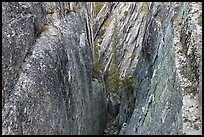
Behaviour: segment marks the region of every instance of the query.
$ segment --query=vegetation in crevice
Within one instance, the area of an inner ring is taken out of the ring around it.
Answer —
[[[104,29],[101,29],[98,34],[98,37],[102,37],[104,35],[105,31]]]
[[[134,51],[131,56],[131,60],[133,61],[135,57]]]
[[[144,2],[142,6],[144,7],[142,9],[144,13],[144,18],[146,21],[148,14],[148,10],[149,12],[148,7],[148,2]]]
[[[126,93],[127,93],[128,98],[130,99],[130,98],[133,93],[133,77],[129,76],[127,76],[122,80],[122,84]]]
[[[116,14],[114,25],[114,28],[112,38],[112,46],[111,44],[112,50],[112,60],[109,70],[108,81],[107,90],[108,92],[112,92],[118,94],[118,91],[120,82],[119,75],[120,77],[120,72],[118,68],[118,53],[117,46],[119,42],[119,35],[118,37],[119,32],[117,16]]]
[[[47,31],[48,30],[48,26],[44,24],[41,26],[42,31],[41,32],[41,33]]]
[[[109,71],[108,80],[108,82],[107,91],[110,92],[116,93],[118,96],[119,93],[118,92],[120,80],[119,77],[120,73],[118,69],[115,64],[111,64]]]
[[[103,6],[105,4],[102,2],[97,2],[95,3],[94,12],[95,14],[94,16],[95,18]]]
[[[98,49],[99,47],[97,43],[94,43],[93,50],[92,52],[94,52],[93,55],[93,67],[92,74],[92,78],[97,79],[100,83],[101,81],[101,79],[104,68],[104,65],[101,63],[99,63],[99,52],[98,54],[99,49]],[[95,4],[93,8],[94,12],[94,18],[95,18],[103,6],[105,4],[102,2],[95,2]],[[104,35],[105,31],[101,29],[98,35],[98,36],[102,37]]]
[[[117,46],[119,42],[119,35],[118,37],[119,33],[119,30],[117,16],[115,17],[114,28],[112,38],[112,46],[111,44],[113,56],[112,59],[112,64],[115,64],[117,67],[117,61],[118,63],[117,58],[118,52],[117,54],[118,51]]]
[[[94,48],[93,52],[94,51],[93,61],[93,65],[92,78],[94,78],[101,82],[101,78],[103,70],[104,70],[104,67],[102,63],[99,63],[99,59],[98,46],[94,45],[93,49]]]
[[[125,11],[124,14],[125,18],[128,14],[128,11]]]

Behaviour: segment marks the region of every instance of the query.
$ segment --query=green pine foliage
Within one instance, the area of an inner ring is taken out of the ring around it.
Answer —
[[[127,77],[129,76],[125,77],[122,81],[122,82],[125,92],[127,92],[128,97],[130,98],[131,94],[132,96],[133,90],[133,78],[131,77]]]
[[[119,85],[120,81],[119,77],[120,73],[118,69],[115,64],[111,64],[109,72],[108,81],[108,89],[107,87],[108,92],[112,92],[118,94]]]
[[[93,68],[92,77],[99,80],[100,81],[101,80],[101,76],[104,69],[104,67],[102,63],[99,63],[99,59],[98,46],[94,45],[94,49],[93,64]]]
[[[112,38],[112,51],[113,57],[112,55],[112,60],[109,71],[108,82],[109,83],[107,88],[108,92],[112,92],[118,94],[119,85],[120,81],[119,76],[120,76],[120,72],[118,68],[117,67],[117,45],[119,42],[119,35],[118,37],[119,31],[117,17],[116,15],[116,21],[114,23],[114,28]]]

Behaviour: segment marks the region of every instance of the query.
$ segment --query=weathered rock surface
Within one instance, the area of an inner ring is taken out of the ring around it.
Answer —
[[[8,85],[10,95],[6,97],[5,103],[2,112],[2,133],[5,134],[102,134],[104,128],[106,123],[106,111],[105,96],[100,85],[96,83],[92,83],[92,66],[91,47],[88,41],[85,16],[86,10],[82,5],[81,11],[75,12],[70,12],[63,18],[59,18],[60,23],[52,25],[53,24],[48,24],[47,29],[43,31],[39,38],[34,37],[34,18],[30,15],[23,15],[18,18],[13,18],[4,23],[2,31],[3,33],[3,71],[5,74],[3,77],[3,81],[13,85]],[[34,9],[38,9],[37,4],[31,6]],[[16,80],[14,79],[18,73],[18,76]],[[10,6],[11,10],[15,6]],[[6,3],[4,8],[7,8]],[[9,81],[14,81],[13,83]]]
[[[181,134],[181,115],[182,99],[182,95],[178,79],[176,73],[174,57],[174,52],[172,47],[173,43],[173,26],[171,20],[173,13],[172,4],[163,4],[163,8],[162,12],[158,11],[155,9],[158,5],[155,3],[150,3],[150,13],[147,18],[149,20],[146,22],[145,33],[143,39],[141,56],[140,57],[137,65],[133,75],[134,79],[134,89],[135,106],[134,111],[128,124],[125,134]],[[159,12],[156,17],[155,12]]]
[[[100,60],[106,66],[110,66],[110,58],[113,58],[112,53],[114,40],[113,36],[114,32],[114,28],[119,27],[118,35],[119,41],[117,44],[118,62],[118,69],[120,69],[120,78],[122,79],[132,74],[134,81],[134,92],[131,99],[127,102],[124,92],[122,94],[119,114],[119,125],[122,126],[119,134],[201,134],[202,130],[200,108],[203,106],[198,102],[203,100],[197,96],[202,95],[201,76],[202,73],[200,68],[202,52],[201,51],[202,47],[201,44],[202,40],[201,35],[202,30],[201,21],[201,3],[172,3],[120,3],[117,4],[103,29],[105,30],[101,45],[99,41]],[[125,120],[127,113],[131,115]],[[103,36],[97,36],[100,38]]]
[[[175,30],[174,45],[174,49],[176,52],[176,65],[181,87],[183,92],[183,101],[182,99],[183,104],[182,108],[183,114],[182,112],[183,125],[182,123],[183,130],[183,134],[191,134],[189,135],[198,134],[202,134],[202,102],[202,71],[201,67],[202,61],[202,27],[201,20],[202,12],[201,8],[202,4],[200,3],[192,2],[190,3],[180,3],[180,6],[184,8],[176,17],[184,20],[179,25],[175,24],[178,22],[174,22]]]
[[[139,134],[160,135],[202,134],[202,28],[202,3],[192,2],[107,2],[102,4],[101,9],[95,9],[94,3],[76,2],[57,2],[53,3],[37,2],[2,2],[2,134],[61,134],[65,135],[72,134],[139,135]],[[118,85],[118,91],[111,92],[108,87],[111,80],[109,76],[119,69],[119,76],[114,75],[113,90]],[[93,77],[94,60],[98,61],[97,76]],[[111,71],[113,64],[116,69]],[[95,10],[99,11],[95,16]]]

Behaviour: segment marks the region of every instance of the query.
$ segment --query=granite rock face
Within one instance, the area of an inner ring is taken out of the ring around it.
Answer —
[[[63,18],[59,18],[58,24],[54,21],[41,31],[39,37],[35,37],[35,22],[33,16],[35,12],[30,15],[25,14],[17,14],[18,18],[13,18],[4,23],[2,31],[3,35],[3,74],[3,85],[5,85],[5,81],[9,83],[7,91],[9,94],[5,99],[5,103],[2,112],[2,133],[5,134],[85,134],[102,134],[106,121],[106,112],[105,96],[99,83],[92,83],[92,66],[91,47],[88,40],[87,34],[85,13],[88,11],[81,4],[81,11],[75,12],[70,12]],[[36,3],[29,8],[39,10],[44,7],[42,3]],[[14,6],[9,3],[4,5],[5,10],[9,8],[15,12]],[[19,3],[12,3],[15,5],[19,5]],[[45,7],[43,11],[47,11]],[[43,19],[47,19],[45,15]]]
[[[129,92],[123,89],[120,94],[121,98],[121,102],[119,114],[119,123],[121,130],[119,134],[201,134],[202,129],[201,120],[201,112],[202,105],[198,102],[202,102],[202,98],[198,97],[202,95],[202,74],[201,67],[202,61],[201,44],[202,40],[201,36],[202,32],[201,17],[202,16],[201,3],[188,2],[180,3],[174,2],[166,3],[150,2],[136,3],[130,3],[120,2],[116,4],[102,29],[104,31],[103,36],[97,35],[98,39],[99,53],[99,61],[104,64],[106,71],[111,63],[110,58],[113,58],[113,48],[115,28],[118,27],[118,35],[119,41],[116,45],[117,49],[117,66],[120,71],[120,79],[122,80],[130,76],[133,77],[133,83],[134,92],[130,94],[131,98],[127,101],[126,95]]]
[[[133,74],[134,82],[134,92],[133,96],[134,102],[134,110],[130,119],[128,125],[126,129],[125,134],[181,134],[181,118],[182,96],[181,89],[179,83],[178,78],[176,74],[173,46],[173,25],[171,20],[173,13],[172,4],[162,4],[163,8],[162,12],[158,11],[155,9],[158,5],[155,3],[151,3],[149,6],[150,8],[146,23],[145,28],[141,52],[139,56],[138,64]],[[159,12],[156,16],[156,12]]]
[[[107,2],[103,3],[75,2],[2,2],[2,134],[27,134],[74,135],[78,134],[133,135],[163,135],[202,134],[202,35],[202,3],[192,2]]]

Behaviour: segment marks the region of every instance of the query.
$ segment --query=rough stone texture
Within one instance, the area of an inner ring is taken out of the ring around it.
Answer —
[[[202,134],[202,60],[202,15],[201,11],[202,3],[190,2],[137,2],[106,2],[98,14],[95,20],[91,14],[93,11],[91,3],[79,2],[57,2],[53,3],[35,2],[4,2],[2,5],[2,88],[2,134],[95,134],[118,135],[149,134],[153,135],[176,134]],[[120,72],[120,80],[132,76],[134,92],[129,93],[125,89],[123,84],[119,84],[119,90],[120,102],[112,95],[109,101],[106,89],[109,67],[113,59],[112,45],[116,43],[116,38],[120,41],[116,44],[117,54],[117,67]],[[92,81],[93,56],[94,45],[99,46],[99,61],[105,68],[100,83],[96,80]],[[116,36],[113,33],[119,34]]]
[[[119,30],[118,32],[119,42],[117,45],[118,53],[117,57],[119,61],[118,63],[118,67],[121,73],[120,74],[120,78],[123,78],[129,75],[132,75],[133,72],[138,60],[138,56],[141,49],[141,46],[144,28],[145,22],[143,18],[145,13],[141,10],[143,3],[128,2],[128,3],[121,2],[115,4],[112,12],[105,23],[109,25],[104,25],[105,32],[102,40],[101,45],[99,42],[99,60],[106,66],[108,62],[109,64],[109,59],[111,55],[112,48],[113,38],[112,39],[113,33],[114,25],[115,21],[117,21]],[[134,59],[132,56],[134,53]],[[127,15],[124,14],[127,12]]]
[[[104,129],[105,129],[105,127],[107,120],[107,115],[106,115],[108,112],[106,108],[107,106],[107,102],[105,96],[105,94],[101,85],[97,82],[92,82],[92,86],[93,96],[91,107],[92,105],[94,116],[92,117],[93,121],[93,124],[92,122],[93,126],[92,129],[95,134],[100,134],[98,133],[102,134]],[[99,111],[94,111],[97,109],[102,109]]]
[[[116,95],[118,94],[110,93],[109,93],[108,97],[109,95],[108,100],[108,110],[111,116],[115,118],[118,114],[119,110],[120,102],[119,104],[120,100],[119,102],[119,97]]]
[[[105,33],[104,31],[102,42],[100,43],[101,36],[98,36],[99,54],[99,59],[106,66],[110,66],[112,55],[112,49],[114,24],[117,20],[119,29],[119,43],[117,44],[118,54],[118,69],[120,69],[120,80],[132,74],[134,79],[134,94],[129,101],[125,101],[125,94],[122,92],[119,115],[120,126],[122,126],[119,134],[201,134],[202,129],[201,122],[201,118],[202,98],[197,97],[202,95],[202,80],[201,61],[202,57],[201,48],[202,37],[201,12],[201,3],[192,2],[180,3],[175,2],[167,3],[132,3],[118,2],[111,15],[104,26]],[[131,116],[127,116],[127,120],[124,119],[128,112]],[[187,74],[182,74],[182,68]],[[128,106],[128,109],[124,106]]]
[[[123,125],[122,124],[127,122],[127,118],[128,104],[128,97],[126,92],[124,92],[126,91],[122,92],[121,98],[121,102],[119,110],[119,125]]]
[[[91,47],[88,41],[85,16],[86,10],[83,6],[79,12],[70,12],[63,18],[58,18],[61,20],[55,26],[48,24],[47,29],[43,31],[39,38],[34,37],[34,19],[28,15],[22,16],[18,18],[13,18],[3,25],[3,42],[3,60],[2,65],[8,67],[4,67],[5,74],[3,77],[3,82],[7,81],[13,86],[9,85],[10,96],[7,96],[2,112],[2,133],[5,134],[84,134],[102,134],[106,121],[106,107],[104,95],[100,84],[92,83],[92,66]],[[17,76],[13,74],[18,74],[17,80],[13,83],[7,80],[8,79],[12,80]],[[38,9],[34,4],[32,9]],[[6,3],[4,8],[7,9]]]
[[[145,35],[143,39],[143,47],[139,61],[137,66],[135,70],[133,75],[135,83],[134,84],[134,89],[135,106],[134,111],[128,124],[125,134],[181,134],[181,117],[182,97],[181,90],[176,73],[174,57],[174,52],[172,48],[173,42],[173,25],[171,21],[172,13],[172,4],[168,4],[169,9],[164,8],[158,15],[153,18],[150,16],[154,16],[154,9],[157,5],[153,3],[149,6],[153,8],[149,10],[153,13],[149,16],[150,20],[148,21],[149,25],[146,25]],[[166,16],[166,18],[160,19],[161,16]],[[165,13],[167,15],[161,15]]]
[[[143,52],[139,61],[135,71],[133,77],[135,77],[135,109],[129,122],[125,134],[201,134],[202,129],[201,124],[199,120],[198,110],[197,110],[192,108],[198,106],[198,102],[196,102],[192,99],[186,97],[186,91],[181,90],[182,84],[178,72],[177,74],[178,68],[175,62],[176,58],[175,54],[178,54],[174,48],[175,38],[180,38],[181,43],[183,47],[188,46],[188,41],[197,38],[196,42],[197,42],[198,47],[200,47],[199,41],[201,40],[201,37],[196,37],[197,35],[193,33],[190,37],[188,32],[194,31],[194,28],[189,27],[185,28],[185,23],[188,17],[188,12],[189,6],[193,3],[178,3],[178,8],[181,10],[173,13],[174,9],[172,3],[164,3],[162,13],[160,12],[158,16],[162,17],[159,21],[155,16],[152,22],[147,29],[149,31],[146,36],[148,40],[147,43],[143,43],[143,48],[145,49],[145,55]],[[192,66],[191,55],[187,57],[189,65],[191,65],[193,70],[199,67],[200,62],[199,58],[194,54],[194,59],[199,59],[198,64]],[[178,27],[180,23],[184,23],[182,28],[176,31],[182,32],[181,33],[180,37],[174,33],[174,29]],[[193,74],[191,75],[199,76],[198,71],[187,72]],[[186,122],[190,124],[191,131],[189,131],[189,127],[186,127]],[[196,50],[200,56],[201,50],[198,48]],[[193,85],[191,85],[190,91],[193,92]],[[198,93],[199,90],[194,88],[194,92]],[[194,83],[199,82],[198,76]],[[186,32],[189,37],[183,36]],[[192,97],[197,99],[197,94]],[[160,20],[161,28],[158,24]],[[180,18],[179,14],[184,15]],[[161,29],[158,32],[156,28]],[[186,48],[183,48],[184,54]],[[149,51],[148,48],[152,48]],[[146,54],[146,53],[150,52],[150,54]],[[189,45],[194,45],[190,43]],[[188,82],[183,82],[186,84]],[[189,15],[190,17],[193,15]],[[187,111],[191,111],[190,113]]]
[[[176,63],[177,71],[183,92],[183,104],[182,108],[183,114],[182,112],[183,126],[183,134],[202,134],[202,123],[201,125],[202,117],[202,84],[201,86],[202,80],[202,72],[201,68],[202,60],[202,27],[199,22],[199,17],[202,16],[202,10],[201,8],[202,4],[200,3],[190,2],[192,3],[179,3],[183,8],[177,16],[177,19],[183,18],[183,21],[181,21],[179,26],[176,21],[174,25],[175,27],[174,48],[176,52]]]

